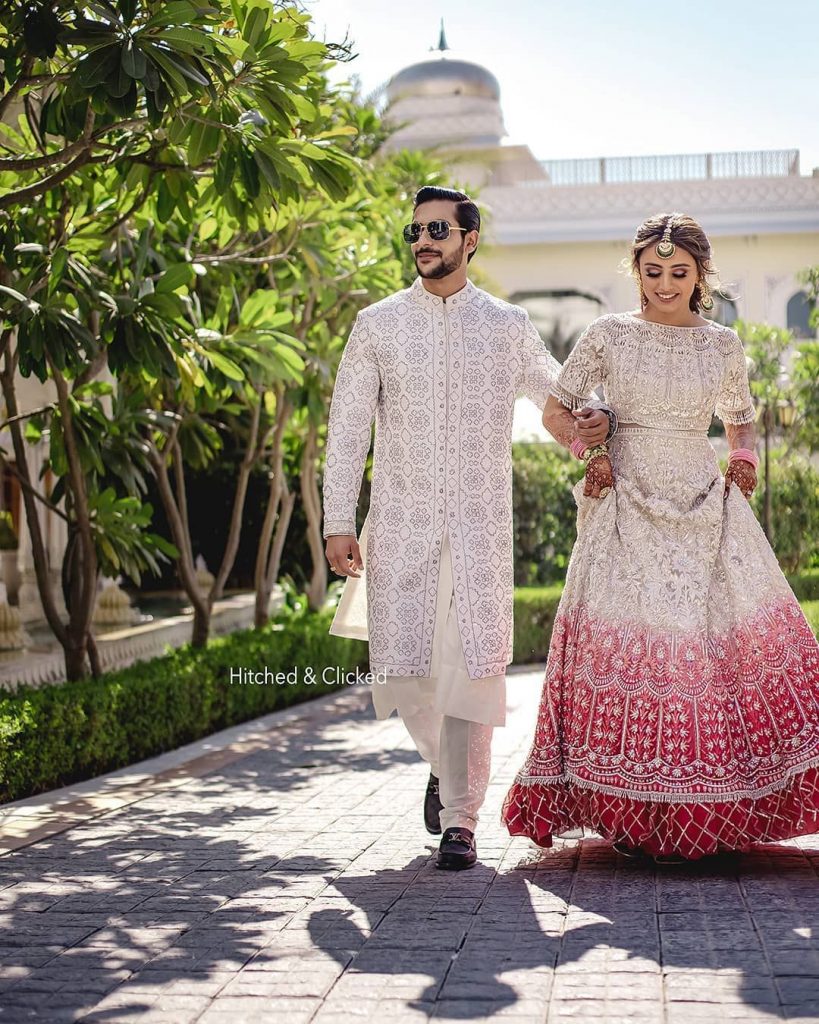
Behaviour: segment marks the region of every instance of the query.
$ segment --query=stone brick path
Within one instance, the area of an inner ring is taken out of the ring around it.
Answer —
[[[461,874],[438,873],[433,866],[436,845],[423,829],[420,805],[427,775],[397,720],[372,721],[366,692],[350,690],[259,722],[252,738],[214,737],[175,758],[141,765],[137,781],[104,798],[87,791],[56,814],[42,800],[11,806],[0,834],[10,851],[0,857],[0,1020],[230,1024],[345,1024],[426,1020],[667,1024],[819,1020],[819,837],[689,866],[662,870],[622,861],[601,841],[566,842],[547,852],[508,837],[498,823],[500,802],[529,744],[542,673],[511,675],[509,726],[496,734],[493,781],[479,836],[480,866]]]

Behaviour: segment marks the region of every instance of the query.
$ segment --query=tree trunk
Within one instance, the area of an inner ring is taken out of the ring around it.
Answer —
[[[182,528],[187,556],[193,567],[194,561],[188,511],[184,465],[181,449],[176,435],[169,446],[169,452],[175,480],[175,496]]]
[[[210,628],[210,609],[201,609],[195,605],[191,642],[192,648],[202,648],[206,646],[209,638]]]
[[[85,475],[83,471],[74,429],[67,381],[57,367],[49,360],[52,376],[57,392],[68,472],[66,482],[66,490],[71,512],[76,523],[79,543],[77,552],[79,556],[71,588],[71,600],[67,629],[66,668],[69,681],[86,675],[86,657],[96,594],[98,562],[92,530]],[[77,675],[77,667],[81,662],[82,667]]]
[[[153,448],[150,455],[158,489],[168,521],[173,541],[180,554],[177,563],[177,569],[182,586],[194,609],[194,622],[191,642],[194,647],[201,647],[206,644],[209,634],[212,607],[209,600],[202,595],[197,585],[195,568],[193,562],[189,532],[179,504],[171,486],[165,452]],[[181,462],[174,467],[177,486],[182,488],[180,493],[184,495],[184,472]],[[172,458],[176,457],[174,440],[169,441]]]
[[[283,438],[291,407],[285,395],[284,385],[278,384],[276,390],[276,399],[277,405],[276,420],[269,459],[270,466],[268,499],[260,535],[254,570],[254,588],[256,595],[254,622],[258,629],[268,621],[267,608],[272,582],[268,582],[268,572],[270,563],[271,545],[280,505],[284,480]]]
[[[300,483],[301,495],[307,522],[307,538],[312,560],[312,575],[307,589],[308,605],[314,612],[321,608],[327,596],[328,579],[327,566],[321,527],[322,519],[321,503],[318,486],[317,467],[317,427],[312,421],[309,425],[301,460]]]
[[[281,506],[266,573],[266,582],[268,597],[279,575],[282,553],[296,499],[296,495],[290,491],[285,477],[282,482]]]
[[[273,587],[278,577],[283,547],[287,534],[296,496],[289,490],[286,479],[282,479],[280,501],[280,510],[262,587],[256,593],[254,624],[255,628],[262,628],[269,620],[269,602]]]
[[[80,679],[88,674],[87,642],[87,638],[82,638],[77,642],[75,642],[73,637],[71,641],[64,649],[64,653],[66,670],[66,676],[68,681]]]
[[[93,632],[89,632],[87,639],[87,649],[88,657],[91,668],[92,675],[96,678],[100,676],[102,672],[102,664],[99,656],[99,652]]]
[[[257,396],[258,400],[253,408],[251,424],[247,444],[238,475],[228,534],[222,560],[211,589],[210,600],[212,602],[221,598],[225,583],[234,565],[240,541],[242,522],[250,474],[259,454],[257,448],[262,400],[261,396]]]

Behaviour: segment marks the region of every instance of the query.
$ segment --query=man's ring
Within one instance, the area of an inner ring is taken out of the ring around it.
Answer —
[[[599,495],[602,498],[606,497],[611,491],[611,486],[605,486],[600,490]]]

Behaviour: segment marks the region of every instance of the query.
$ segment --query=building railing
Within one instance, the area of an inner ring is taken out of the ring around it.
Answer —
[[[718,153],[612,157],[540,161],[552,185],[561,186],[618,183],[799,176],[799,150],[764,150]]]

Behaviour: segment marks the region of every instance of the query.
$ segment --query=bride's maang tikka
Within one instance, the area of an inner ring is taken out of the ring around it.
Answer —
[[[672,257],[676,251],[676,246],[671,240],[672,222],[672,218],[668,219],[661,241],[657,243],[655,250],[658,256],[664,259],[668,259]]]

